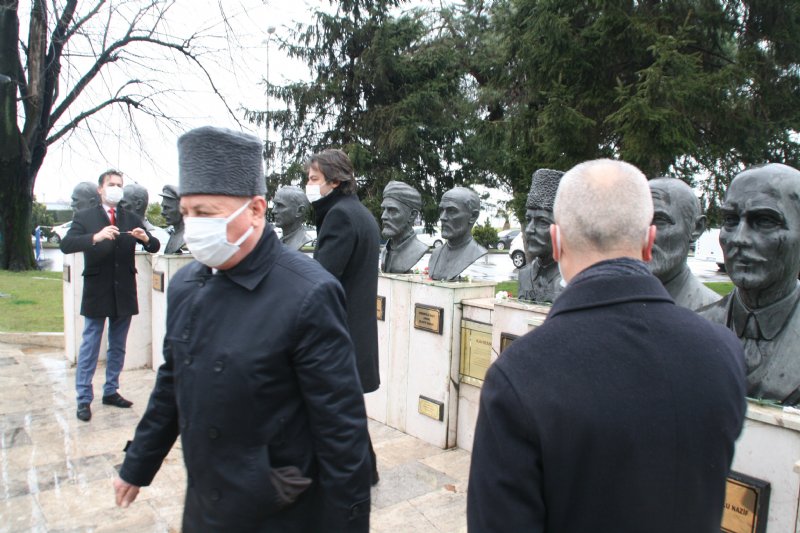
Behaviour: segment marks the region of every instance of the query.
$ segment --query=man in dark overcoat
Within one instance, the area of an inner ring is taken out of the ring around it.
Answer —
[[[164,358],[149,404],[129,446],[115,486],[118,505],[126,506],[135,498],[140,486],[149,485],[179,433],[188,476],[183,532],[283,532],[368,531],[370,507],[370,466],[366,414],[345,319],[344,296],[340,284],[317,263],[281,244],[272,227],[265,220],[266,204],[260,141],[256,137],[221,128],[203,127],[184,134],[178,141],[181,201],[187,246],[196,260],[178,271],[169,286]]]
[[[103,390],[103,404],[124,408],[133,405],[119,394],[119,376],[124,364],[127,336],[132,316],[138,313],[138,306],[134,254],[137,243],[141,243],[146,252],[156,253],[161,243],[145,229],[143,220],[131,212],[117,208],[122,196],[123,177],[119,171],[109,170],[99,176],[97,190],[101,203],[76,212],[71,227],[60,243],[60,249],[65,254],[83,252],[85,261],[83,274],[84,282],[80,314],[85,317],[81,344],[78,353],[76,375],[77,419],[87,422],[91,419],[91,403],[93,399],[92,379],[96,368],[105,322],[109,321],[106,380]]]
[[[482,391],[471,462],[467,508],[469,532],[649,532],[662,533],[719,531],[728,474],[745,411],[744,361],[741,345],[731,332],[675,304],[658,279],[647,268],[655,235],[651,194],[644,175],[633,166],[619,161],[601,160],[580,164],[562,176],[554,206],[555,223],[551,227],[554,256],[567,283],[543,324],[516,341],[489,368]]]
[[[329,272],[340,281],[345,291],[348,327],[355,346],[357,366],[363,392],[368,393],[377,390],[380,384],[378,359],[377,320],[376,308],[379,250],[379,230],[376,220],[358,198],[353,166],[347,154],[337,149],[328,149],[311,156],[306,166],[308,177],[307,193],[310,187],[315,191],[309,198],[314,208],[317,231],[317,242],[313,257]],[[373,465],[373,482],[377,482],[377,466]],[[370,452],[374,462],[375,455],[370,441]]]

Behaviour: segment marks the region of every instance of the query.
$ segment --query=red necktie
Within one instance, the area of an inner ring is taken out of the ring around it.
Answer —
[[[109,211],[109,217],[111,225],[116,225],[115,210],[114,208],[110,208]]]

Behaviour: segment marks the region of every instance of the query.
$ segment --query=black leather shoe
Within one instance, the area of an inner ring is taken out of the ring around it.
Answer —
[[[103,405],[110,405],[115,406],[121,408],[127,408],[132,407],[133,403],[125,399],[118,393],[113,394],[108,396],[103,396],[102,401]]]
[[[86,422],[90,421],[92,414],[91,415],[90,405],[86,403],[80,403],[78,407],[76,415],[79,420]]]

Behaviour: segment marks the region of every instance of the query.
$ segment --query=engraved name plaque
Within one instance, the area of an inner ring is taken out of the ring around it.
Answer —
[[[428,331],[441,335],[443,326],[443,309],[438,307],[429,306],[421,304],[415,304],[414,327],[417,329]]]
[[[770,490],[769,482],[751,477],[732,470],[727,479],[726,493],[722,520],[721,531],[727,533],[765,533],[767,524]]]
[[[418,402],[418,412],[423,415],[438,421],[443,421],[443,413],[444,403],[421,395],[420,394]]]

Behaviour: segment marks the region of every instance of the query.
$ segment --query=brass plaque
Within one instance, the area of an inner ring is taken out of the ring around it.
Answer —
[[[443,323],[442,319],[443,313],[443,309],[438,307],[429,306],[420,304],[415,304],[414,327],[417,329],[433,332],[441,335],[443,328]]]
[[[728,533],[764,533],[766,529],[770,488],[769,482],[761,480],[732,471],[727,479],[726,492],[722,520],[721,531]]]
[[[63,265],[63,281],[70,283],[71,281],[71,266],[69,265]]]
[[[153,271],[152,276],[152,289],[159,292],[164,292],[164,273],[160,271]]]
[[[444,403],[420,395],[418,402],[418,412],[423,415],[438,421],[443,421],[443,415]]]
[[[487,371],[491,363],[492,345],[492,340],[491,325],[476,322],[468,320],[462,320],[461,335],[461,359],[460,374],[470,378],[483,381]]]
[[[377,320],[385,321],[385,306],[386,298],[383,296],[377,296],[376,304],[377,316]]]
[[[519,337],[518,335],[502,332],[500,340],[500,355],[504,352],[506,348],[511,345],[511,343]]]

